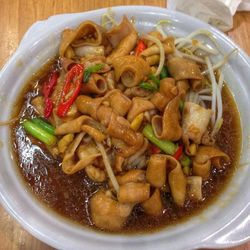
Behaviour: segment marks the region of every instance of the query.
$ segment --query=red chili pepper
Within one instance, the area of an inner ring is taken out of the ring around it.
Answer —
[[[84,69],[83,65],[79,64],[75,64],[68,72],[66,76],[65,84],[62,91],[62,95],[61,98],[59,106],[58,104],[57,114],[60,118],[65,116],[77,97],[81,89],[81,85],[83,76]],[[69,97],[66,95],[70,95]]]
[[[153,144],[151,144],[150,149],[150,153],[153,154],[159,154],[161,151],[161,149],[155,145]]]
[[[47,120],[49,118],[53,110],[53,103],[51,99],[49,98],[45,98],[44,101],[45,106],[44,111],[44,116]]]
[[[45,107],[44,112],[44,116],[47,120],[51,114],[53,109],[53,105],[52,101],[49,97],[52,93],[57,82],[59,75],[60,74],[56,71],[53,71],[49,76],[48,80],[44,83],[43,87],[42,92],[44,96],[44,101]]]
[[[147,48],[146,44],[142,41],[144,40],[139,40],[137,46],[135,50],[135,56],[139,56],[140,53]]]
[[[183,152],[183,144],[181,144],[177,149],[174,155],[173,156],[176,160],[180,160],[179,159],[181,156]]]

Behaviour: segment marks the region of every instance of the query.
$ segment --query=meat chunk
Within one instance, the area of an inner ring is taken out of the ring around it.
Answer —
[[[94,194],[90,200],[90,207],[91,217],[93,222],[97,227],[108,230],[112,231],[116,230],[120,230],[123,226],[127,218],[130,214],[133,208],[133,205],[129,204],[123,204],[113,199],[106,193],[102,190],[101,190]]]

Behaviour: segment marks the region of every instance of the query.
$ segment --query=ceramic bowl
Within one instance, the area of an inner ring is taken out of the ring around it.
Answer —
[[[223,69],[225,79],[234,95],[240,113],[243,132],[242,150],[239,166],[228,186],[213,204],[206,208],[202,213],[183,223],[168,227],[156,233],[131,235],[116,235],[100,233],[75,224],[63,219],[47,209],[32,195],[21,179],[11,153],[10,131],[8,127],[0,127],[0,138],[2,146],[0,150],[0,199],[3,205],[10,214],[15,217],[22,226],[33,235],[44,242],[56,248],[63,249],[104,249],[114,250],[123,249],[137,250],[154,249],[191,249],[204,247],[219,248],[229,247],[243,243],[249,239],[250,229],[250,194],[248,190],[250,181],[249,157],[250,119],[249,111],[250,103],[250,66],[247,55],[225,35],[208,25],[198,20],[183,14],[165,9],[147,6],[122,6],[113,8],[119,21],[124,14],[130,17],[134,17],[136,21],[136,26],[140,32],[150,31],[160,19],[167,19],[172,21],[166,29],[169,34],[178,35],[186,35],[195,30],[201,28],[211,31],[225,53],[238,47],[238,54],[232,57]],[[13,105],[23,86],[31,76],[35,72],[50,58],[57,54],[61,31],[67,27],[74,27],[84,20],[89,19],[99,23],[101,15],[106,12],[106,8],[83,13],[60,15],[51,17],[47,20],[36,23],[28,30],[15,53],[3,68],[0,74],[0,99],[1,109],[0,120],[5,120],[10,116]]]

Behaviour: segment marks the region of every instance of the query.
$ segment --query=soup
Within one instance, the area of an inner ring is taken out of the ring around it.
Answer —
[[[238,112],[232,96],[224,81],[222,72],[211,64],[210,58],[220,52],[194,38],[175,38],[164,34],[162,29],[139,36],[133,24],[125,16],[120,24],[115,24],[108,29],[90,21],[84,21],[75,29],[63,31],[58,57],[47,64],[26,86],[18,101],[14,112],[17,117],[11,127],[13,144],[18,168],[25,182],[39,200],[58,213],[76,222],[89,227],[107,232],[131,233],[152,231],[180,222],[205,208],[223,189],[237,165],[241,140],[241,131]]]

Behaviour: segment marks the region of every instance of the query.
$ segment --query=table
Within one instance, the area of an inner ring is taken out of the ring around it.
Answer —
[[[29,26],[38,20],[45,19],[52,15],[63,13],[81,12],[105,7],[121,5],[151,5],[165,7],[167,2],[164,0],[104,0],[106,1],[98,0],[29,0],[0,0],[0,32],[1,36],[0,49],[0,67],[2,67],[18,46],[19,42]],[[0,206],[0,249],[9,250],[25,249],[40,250],[50,250],[52,248],[38,240],[22,229],[20,225]],[[250,55],[250,12],[238,12],[234,18],[234,28],[227,33],[234,41]],[[231,250],[245,250],[250,249],[250,242],[238,247],[231,248]]]

